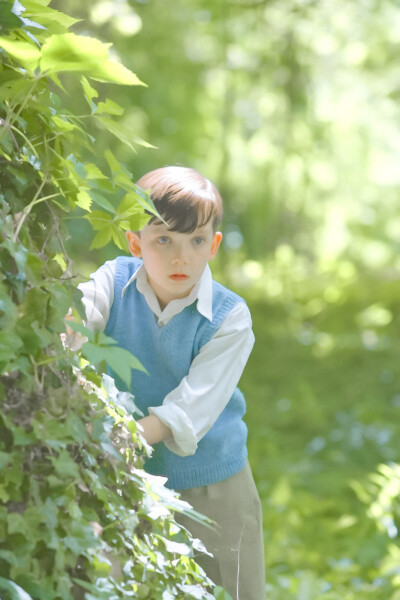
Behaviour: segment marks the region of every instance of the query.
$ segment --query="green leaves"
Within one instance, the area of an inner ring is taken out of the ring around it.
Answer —
[[[40,26],[49,30],[50,33],[62,33],[68,30],[73,25],[79,22],[79,19],[76,19],[62,12],[49,7],[50,0],[24,0],[22,14],[26,17],[31,17],[38,21]],[[30,18],[29,21],[31,23]]]
[[[129,389],[131,382],[131,374],[132,368],[143,372],[147,372],[141,363],[128,351],[117,346],[115,341],[101,332],[92,332],[81,324],[74,321],[68,321],[68,325],[75,331],[87,337],[88,341],[83,345],[81,351],[84,357],[93,365],[101,366],[105,362],[120,377]]]
[[[96,121],[99,123],[124,144],[130,148],[135,152],[135,144],[143,146],[149,148],[153,148],[155,147],[146,142],[137,136],[123,125],[107,117],[103,116],[96,116]],[[110,115],[113,113],[108,111]]]
[[[88,359],[91,364],[98,365],[104,362],[111,367],[116,374],[125,382],[129,389],[131,383],[131,372],[133,368],[140,371],[147,372],[141,363],[128,351],[122,348],[118,347],[113,339],[108,337],[100,333],[96,335],[98,343],[86,342],[82,348],[82,354]]]
[[[94,238],[90,248],[99,248],[105,245],[112,240],[120,249],[126,250],[127,244],[124,231],[134,231],[142,229],[148,221],[151,215],[144,213],[144,208],[156,215],[158,214],[154,207],[150,198],[141,192],[131,181],[126,174],[120,172],[115,174],[115,183],[119,182],[123,188],[133,190],[125,194],[117,209],[110,205],[105,198],[100,196],[95,193],[89,192],[90,196],[94,201],[110,212],[96,210],[92,211],[84,217],[90,222],[94,230],[98,232]]]
[[[216,586],[214,589],[214,596],[216,600],[232,600],[230,595],[222,588],[220,586]]]
[[[116,195],[120,186],[133,192],[135,188],[129,174],[121,181],[124,169],[117,159],[113,161],[117,166],[117,172],[112,175],[112,185],[96,164],[89,160],[87,168],[80,162],[81,154],[93,149],[93,140],[86,125],[88,122],[64,109],[59,96],[48,90],[46,80],[49,76],[61,89],[66,90],[59,78],[60,73],[79,75],[84,96],[90,108],[90,117],[95,123],[134,151],[137,144],[150,146],[136,135],[132,128],[120,123],[117,119],[123,115],[123,108],[109,98],[103,98],[97,105],[98,91],[89,83],[88,79],[127,85],[143,85],[136,75],[109,57],[109,46],[94,38],[64,32],[74,21],[41,3],[27,2],[26,7],[30,17],[35,17],[35,10],[44,18],[49,30],[40,34],[44,40],[41,46],[36,41],[8,36],[0,36],[0,44],[11,67],[8,71],[3,70],[0,79],[0,98],[11,104],[15,112],[9,110],[9,120],[3,120],[0,130],[0,151],[8,160],[13,150],[18,150],[18,159],[31,165],[39,177],[36,192],[30,200],[26,197],[20,223],[14,236],[15,240],[23,223],[36,205],[48,199],[63,210],[67,201],[70,207],[90,211],[93,200],[108,211],[114,205],[103,195],[104,191]],[[92,247],[98,248],[113,240],[119,248],[124,248],[124,234],[117,219],[113,224],[101,224]],[[140,218],[140,211],[132,208],[129,213],[124,215],[123,228],[138,227],[146,222],[145,218]],[[28,187],[28,181],[20,170],[9,164],[7,170],[14,183]],[[47,129],[47,135],[41,140],[37,128],[38,122]],[[55,193],[44,193],[45,186],[51,181]],[[23,127],[32,127],[34,135],[28,136]],[[10,63],[14,61],[23,66],[23,71]],[[94,216],[92,222],[99,224],[98,217]],[[87,178],[83,178],[82,170],[86,170]],[[25,17],[21,18],[26,26],[28,21]],[[48,139],[54,140],[54,144],[48,144]],[[59,33],[54,33],[59,28],[63,30]],[[21,15],[24,9],[21,4]]]
[[[14,40],[3,37],[0,37],[0,47],[19,62],[30,71],[33,72],[38,66],[41,55],[40,50],[30,43],[20,40]]]
[[[93,101],[92,103],[93,98],[97,98],[98,96],[98,91],[90,85],[90,84],[86,78],[86,77],[82,76],[81,79],[81,84],[83,89],[84,95],[88,103],[91,110],[92,110],[93,106]]]
[[[86,75],[97,81],[114,83],[122,85],[145,85],[134,73],[116,61],[109,59],[108,54],[109,45],[104,44],[95,38],[68,33],[50,35],[40,50],[35,44],[20,40],[0,37],[0,46],[11,56],[17,60],[31,72],[40,66],[40,76],[49,75],[57,75],[62,72],[75,72]],[[89,90],[88,84],[84,84],[86,95],[94,97],[93,91]],[[21,20],[14,14],[8,21]]]
[[[13,11],[13,7],[11,3],[2,0],[0,3],[0,32],[15,29],[22,28],[23,22]]]
[[[32,597],[27,593],[19,586],[12,581],[4,578],[0,576],[0,589],[9,593],[11,600],[32,600]]]
[[[126,85],[145,85],[134,73],[122,65],[108,58],[108,51],[109,45],[104,44],[95,38],[81,36],[71,33],[50,36],[41,49],[40,67],[43,74],[57,74],[61,72],[73,72],[84,73],[93,79],[104,82],[108,82]]]
[[[123,248],[127,229],[140,229],[156,211],[148,195],[135,186],[129,169],[108,149],[104,156],[98,149],[93,132],[95,126],[132,149],[142,142],[121,119],[124,108],[95,88],[94,80],[130,85],[142,84],[136,75],[109,57],[109,46],[93,38],[66,33],[76,20],[48,7],[48,0],[26,0],[22,3],[0,0],[0,265],[0,596],[12,600],[73,600],[80,594],[79,585],[95,600],[138,595],[161,599],[167,586],[173,599],[183,597],[176,583],[180,581],[198,588],[207,581],[195,569],[173,563],[178,551],[184,549],[187,561],[193,553],[190,540],[173,520],[172,510],[184,510],[176,496],[156,479],[148,480],[142,470],[144,457],[152,452],[137,430],[135,417],[138,413],[132,394],[118,390],[113,379],[100,374],[108,365],[129,389],[132,369],[145,370],[136,358],[103,334],[95,334],[76,322],[68,325],[88,338],[81,352],[73,353],[65,347],[65,316],[71,306],[75,315],[84,316],[74,266],[66,251],[67,219],[81,219],[84,212],[97,233],[93,245],[97,248],[111,240]],[[119,560],[123,567],[118,581],[110,575],[110,568]],[[71,108],[74,93],[83,106],[77,110]],[[175,530],[175,538],[169,543],[164,532]]]
[[[62,477],[75,479],[79,479],[80,475],[79,470],[77,465],[70,455],[66,450],[61,450],[57,457],[50,456],[50,460],[57,474]]]
[[[97,112],[106,114],[115,115],[119,116],[123,114],[124,111],[123,108],[116,103],[110,99],[109,98],[104,102],[99,102],[97,109]]]

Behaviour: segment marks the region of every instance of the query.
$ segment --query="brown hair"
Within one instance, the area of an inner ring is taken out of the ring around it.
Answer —
[[[192,168],[173,166],[167,166],[150,171],[138,180],[137,185],[144,190],[148,191],[158,212],[167,223],[171,231],[178,231],[182,233],[191,233],[197,228],[205,225],[211,220],[214,234],[222,218],[223,210],[222,199],[216,186],[208,179]],[[154,222],[157,218],[153,216],[149,222]]]

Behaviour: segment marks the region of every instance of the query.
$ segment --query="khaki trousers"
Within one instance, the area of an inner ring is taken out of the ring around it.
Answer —
[[[175,518],[190,531],[193,537],[201,539],[209,552],[213,554],[214,558],[200,553],[194,558],[214,583],[226,589],[234,600],[265,600],[265,569],[261,504],[249,463],[247,463],[244,469],[235,475],[223,481],[211,485],[179,491],[182,499],[190,503],[194,509],[215,521],[220,526],[212,530],[182,515],[175,513]]]

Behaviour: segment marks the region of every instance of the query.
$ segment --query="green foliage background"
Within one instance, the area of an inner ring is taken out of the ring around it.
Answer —
[[[399,358],[399,246],[400,220],[397,209],[399,185],[399,86],[397,54],[400,38],[400,12],[396,0],[366,0],[362,2],[291,0],[191,0],[175,3],[163,0],[81,2],[66,0],[51,3],[80,20],[71,30],[113,43],[112,52],[148,86],[112,87],[102,82],[98,102],[108,95],[125,111],[117,119],[121,126],[116,132],[107,120],[88,123],[97,166],[108,176],[112,167],[103,152],[106,147],[136,180],[146,171],[169,163],[193,166],[215,180],[225,198],[224,245],[213,267],[216,276],[246,297],[252,310],[257,343],[241,383],[247,397],[250,457],[264,506],[268,593],[271,600],[399,599],[399,490],[397,422],[400,404]],[[121,252],[114,244],[90,249],[94,237],[79,208],[70,222],[66,248],[84,278],[103,261]],[[109,220],[124,210],[111,188],[96,191]],[[83,103],[79,81],[69,83],[66,105],[70,111],[81,115]],[[104,214],[91,219],[100,234],[104,229]],[[117,235],[115,228],[105,232],[102,242]]]
[[[399,598],[397,476],[394,464],[398,459],[397,422],[400,400],[398,324],[399,300],[399,243],[400,223],[397,208],[399,188],[399,93],[397,57],[400,12],[396,1],[339,2],[294,0],[233,0],[170,2],[159,0],[93,3],[89,11],[75,0],[69,0],[70,13],[84,20],[75,27],[114,41],[114,49],[148,86],[121,90],[116,100],[125,107],[125,123],[134,126],[138,135],[157,147],[130,156],[121,145],[110,145],[117,156],[127,162],[136,179],[149,169],[168,164],[192,165],[217,181],[225,200],[224,246],[213,268],[217,277],[244,295],[251,306],[257,343],[241,383],[247,395],[250,457],[264,505],[267,576],[270,599],[392,599]],[[104,254],[85,252],[90,237],[81,245],[81,232],[73,232],[71,252],[78,251],[83,275],[117,251],[109,245]],[[100,148],[105,143],[102,134],[96,136]]]

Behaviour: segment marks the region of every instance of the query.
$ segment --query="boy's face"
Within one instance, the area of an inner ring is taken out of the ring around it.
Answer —
[[[159,221],[155,221],[145,226],[140,233],[127,232],[129,247],[132,254],[143,259],[149,282],[158,299],[162,309],[172,300],[186,297],[200,278],[209,260],[214,259],[223,235],[219,232],[213,233],[212,223],[208,223],[191,233],[183,233],[169,230],[165,224]]]

